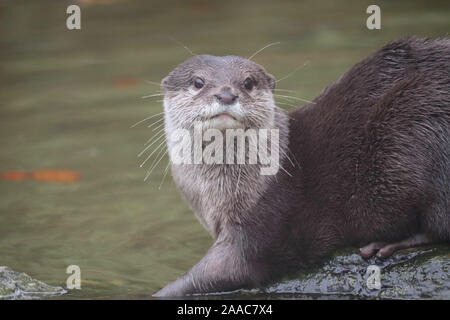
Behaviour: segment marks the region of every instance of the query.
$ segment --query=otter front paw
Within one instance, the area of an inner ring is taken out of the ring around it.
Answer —
[[[186,280],[182,278],[180,278],[170,283],[160,290],[154,294],[153,293],[153,297],[179,297],[186,296],[192,293],[192,290],[189,290],[189,288],[188,284]]]

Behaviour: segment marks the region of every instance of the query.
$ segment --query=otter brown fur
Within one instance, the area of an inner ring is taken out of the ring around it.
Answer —
[[[409,38],[391,43],[357,64],[309,104],[285,115],[273,103],[274,78],[254,62],[238,57],[197,56],[180,65],[161,83],[165,95],[166,133],[178,126],[188,126],[188,117],[203,112],[219,93],[226,91],[240,103],[243,127],[266,127],[279,128],[281,144],[280,163],[283,168],[273,177],[258,176],[255,166],[245,166],[243,176],[237,177],[238,168],[234,165],[194,166],[172,165],[173,175],[184,197],[216,240],[203,259],[188,272],[158,292],[155,296],[179,296],[197,293],[227,291],[248,287],[260,287],[302,268],[319,262],[336,249],[345,246],[363,246],[360,255],[386,257],[398,249],[436,242],[448,242],[450,238],[450,39],[428,40]],[[245,91],[241,84],[249,75],[255,77],[251,91]],[[192,89],[193,83],[200,73],[204,82],[200,89]],[[252,112],[261,113],[262,124],[251,120]],[[236,193],[236,179],[240,179],[240,187]]]

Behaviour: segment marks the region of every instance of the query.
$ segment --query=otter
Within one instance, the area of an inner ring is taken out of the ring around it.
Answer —
[[[183,197],[214,239],[214,243],[203,258],[188,272],[156,293],[157,297],[180,296],[261,287],[322,261],[339,247],[358,246],[363,259],[375,256],[385,258],[397,250],[450,240],[450,38],[430,39],[406,38],[389,44],[357,64],[326,89],[313,101],[286,114],[274,103],[275,78],[255,62],[236,56],[219,57],[207,55],[194,56],[177,67],[161,82],[164,98],[165,127],[169,151],[175,147],[169,137],[178,128],[192,129],[196,120],[206,127],[222,131],[232,128],[256,129],[269,128],[279,130],[279,169],[275,175],[260,175],[261,164],[171,164],[172,175]]]

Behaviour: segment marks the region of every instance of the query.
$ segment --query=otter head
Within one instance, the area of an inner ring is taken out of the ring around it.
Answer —
[[[214,128],[221,130],[236,128],[248,129],[269,128],[273,127],[275,108],[274,100],[272,94],[275,87],[275,80],[273,76],[267,73],[263,67],[249,60],[235,56],[229,56],[219,57],[207,55],[200,55],[189,59],[174,69],[167,77],[162,80],[161,86],[164,93],[164,103],[166,122],[166,130],[182,128],[188,129],[193,127],[195,123],[201,122],[204,129]]]

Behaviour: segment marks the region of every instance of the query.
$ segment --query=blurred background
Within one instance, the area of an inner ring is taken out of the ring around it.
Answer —
[[[185,272],[203,256],[212,241],[182,200],[168,172],[164,180],[168,160],[158,143],[151,144],[162,128],[160,96],[141,97],[160,93],[158,83],[178,64],[194,54],[232,55],[249,56],[270,43],[281,42],[257,54],[254,59],[280,80],[278,88],[292,91],[287,94],[310,101],[353,65],[385,44],[404,36],[447,37],[450,27],[450,1],[270,1],[266,0],[238,1],[170,1],[95,0],[75,1],[0,1],[0,264],[30,275],[50,284],[65,286],[67,266],[75,264],[81,267],[82,290],[74,290],[61,298],[150,298],[152,293]],[[71,3],[81,6],[81,30],[68,30],[66,9]],[[366,7],[375,3],[381,7],[381,30],[368,30]],[[304,103],[296,99],[276,99],[280,107],[289,110]],[[152,164],[154,168],[146,181],[145,177]],[[148,145],[148,149],[138,159],[138,154]],[[155,116],[132,127],[135,123],[151,116]],[[152,155],[141,169],[139,164]]]

